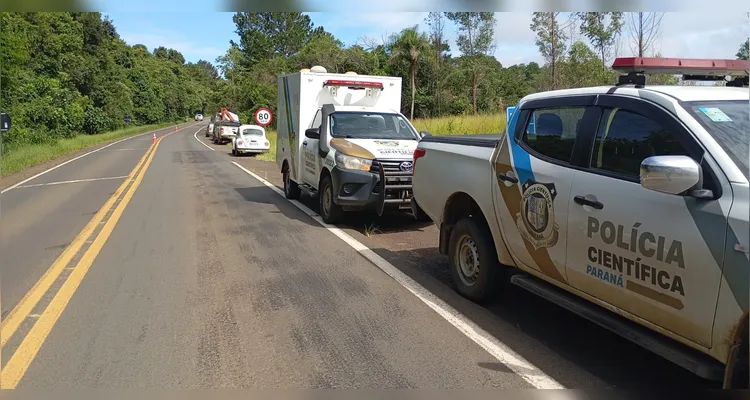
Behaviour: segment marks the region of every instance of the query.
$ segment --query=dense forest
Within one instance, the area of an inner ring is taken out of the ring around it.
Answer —
[[[0,109],[12,116],[13,128],[4,136],[7,150],[27,144],[38,144],[82,134],[93,134],[125,127],[125,116],[130,116],[131,124],[152,124],[182,119],[206,107],[212,85],[218,77],[217,69],[209,62],[187,63],[182,55],[175,49],[158,48],[151,52],[143,45],[125,43],[119,36],[113,23],[99,13],[0,13]]]
[[[150,124],[179,120],[200,111],[210,114],[222,106],[229,106],[248,122],[257,107],[276,107],[276,79],[279,74],[321,64],[331,72],[355,71],[360,74],[400,76],[404,78],[402,112],[415,119],[450,115],[499,113],[528,93],[545,90],[614,83],[616,74],[608,67],[615,56],[652,56],[662,13],[576,13],[563,17],[561,13],[535,12],[530,29],[537,33],[537,44],[545,64],[504,65],[494,57],[495,18],[493,12],[431,12],[424,23],[398,32],[383,40],[365,40],[347,47],[323,27],[315,27],[309,16],[301,13],[235,13],[234,20],[239,41],[230,41],[227,53],[213,62],[186,63],[180,51],[159,47],[150,52],[144,45],[125,43],[119,36],[113,22],[99,13],[68,13],[0,13],[0,109],[13,116],[13,128],[4,138],[10,149],[29,143],[42,143],[81,134],[94,134],[124,127],[126,115],[132,118],[131,124]],[[458,27],[456,49],[448,46],[446,27]],[[747,58],[749,43],[743,43],[735,57]],[[650,80],[677,83],[674,77],[654,77]]]

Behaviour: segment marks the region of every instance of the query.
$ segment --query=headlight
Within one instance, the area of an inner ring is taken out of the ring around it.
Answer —
[[[372,160],[356,157],[345,155],[341,153],[337,152],[335,157],[337,166],[341,168],[352,170],[356,170],[369,171],[372,164]]]

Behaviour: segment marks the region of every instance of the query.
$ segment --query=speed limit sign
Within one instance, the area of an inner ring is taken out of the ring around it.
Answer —
[[[260,108],[255,112],[254,117],[257,124],[261,126],[265,126],[269,125],[272,121],[272,114],[270,110],[266,108]]]

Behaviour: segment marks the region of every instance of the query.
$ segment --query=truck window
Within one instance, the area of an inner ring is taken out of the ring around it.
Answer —
[[[322,114],[321,110],[318,110],[316,113],[312,123],[311,128],[318,128],[321,126],[322,122]]]
[[[537,109],[533,111],[521,140],[526,146],[535,152],[558,161],[569,162],[573,151],[578,125],[585,112],[586,107],[556,107]]]
[[[597,133],[591,159],[591,167],[637,179],[640,174],[640,164],[644,159],[652,156],[669,155],[689,155],[685,148],[676,140],[672,134],[656,121],[638,114],[621,109],[616,108],[604,110]]]

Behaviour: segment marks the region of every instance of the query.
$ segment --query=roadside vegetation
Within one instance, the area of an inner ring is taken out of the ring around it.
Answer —
[[[133,127],[167,123],[202,112],[208,117],[221,107],[230,107],[244,122],[253,123],[253,112],[262,106],[276,112],[276,79],[282,73],[320,65],[332,72],[403,77],[402,112],[413,120],[418,129],[437,134],[501,133],[505,126],[504,110],[527,94],[547,90],[613,84],[617,76],[609,67],[616,56],[659,56],[653,49],[664,13],[583,12],[579,13],[535,12],[529,28],[537,34],[537,45],[544,62],[508,65],[495,58],[495,14],[484,12],[433,12],[420,24],[382,38],[363,38],[348,47],[322,26],[314,26],[309,16],[298,12],[251,13],[239,12],[233,16],[239,41],[230,41],[227,53],[213,61],[187,62],[178,50],[159,47],[151,51],[142,44],[124,42],[117,33],[115,23],[98,13],[0,13],[0,109],[13,117],[13,128],[3,136],[5,160],[0,170],[4,175],[37,162],[12,160],[48,160],[80,145],[97,143],[139,131]],[[679,83],[675,77],[655,75],[648,80],[654,83]],[[736,58],[748,58],[747,41],[740,46]],[[274,148],[277,118],[267,129]],[[457,34],[456,47],[449,46],[449,33]],[[132,118],[126,125],[125,116]]]
[[[160,47],[151,52],[143,45],[125,43],[119,36],[114,24],[99,13],[69,12],[49,13],[45,12],[15,13],[0,13],[0,109],[12,117],[12,128],[2,136],[3,156],[0,173],[7,175],[82,148],[182,121],[205,109],[218,78],[217,69],[209,62],[187,63],[177,50]]]

